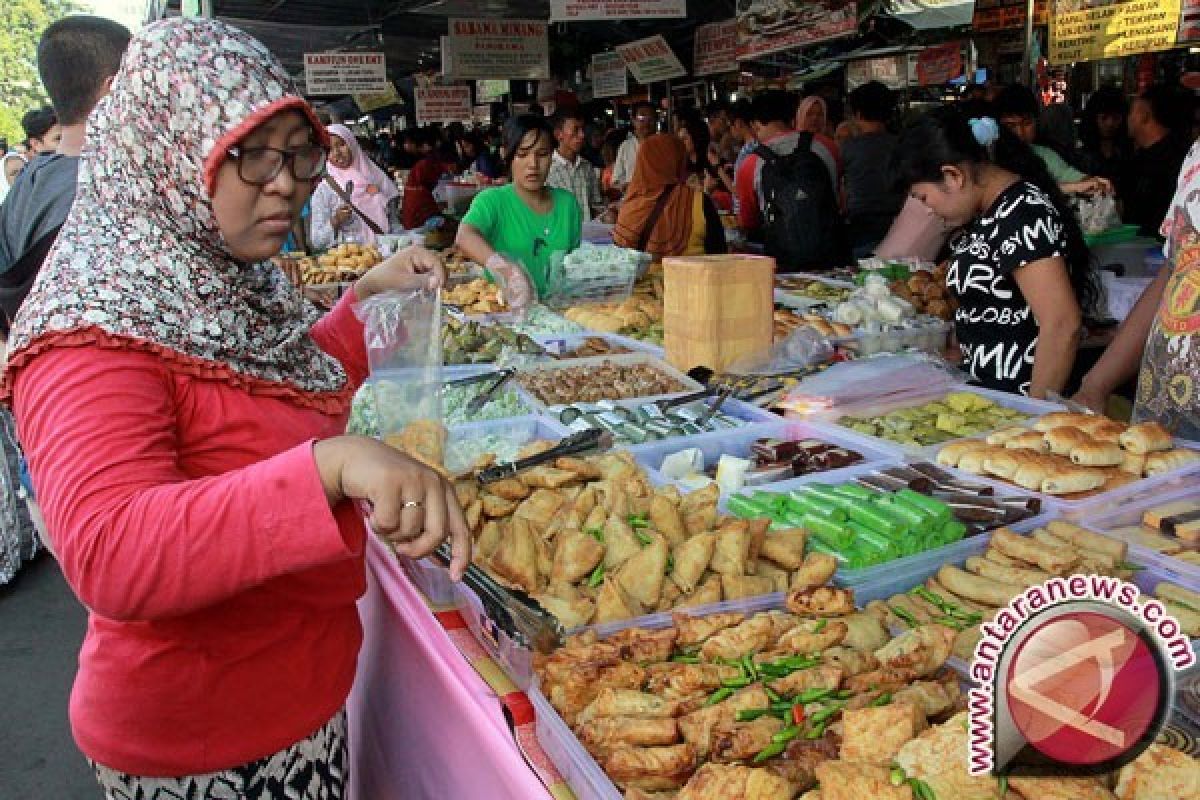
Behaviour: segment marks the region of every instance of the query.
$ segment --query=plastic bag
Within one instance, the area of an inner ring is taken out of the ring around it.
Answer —
[[[1079,196],[1075,198],[1076,211],[1085,234],[1099,234],[1121,224],[1121,220],[1117,210],[1115,198],[1111,195],[1100,194],[1091,196]]]
[[[436,290],[419,290],[405,293],[387,292],[376,295],[358,304],[354,310],[364,325],[364,335],[370,372],[370,382],[380,436],[390,443],[419,421],[440,428],[442,419],[441,396],[443,358],[440,332],[442,315],[440,293]]]
[[[774,344],[769,354],[764,358],[742,359],[731,365],[725,372],[734,375],[776,375],[803,371],[809,368],[829,361],[836,352],[829,339],[811,328],[805,326],[796,329],[784,339]]]

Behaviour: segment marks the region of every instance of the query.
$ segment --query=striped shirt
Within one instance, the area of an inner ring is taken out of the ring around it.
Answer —
[[[577,199],[585,221],[593,219],[604,211],[605,203],[600,188],[599,177],[593,165],[581,156],[577,156],[574,165],[555,150],[547,181],[547,186],[562,189],[572,193]]]

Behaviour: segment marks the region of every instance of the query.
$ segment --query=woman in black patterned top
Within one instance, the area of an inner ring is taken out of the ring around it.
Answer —
[[[1072,369],[1082,326],[1082,308],[1088,308],[1096,295],[1088,251],[1078,223],[1064,197],[1035,153],[990,118],[968,120],[953,107],[931,111],[905,132],[897,149],[896,164],[899,178],[909,191],[959,232],[952,240],[947,285],[957,296],[956,331],[964,366],[981,386],[1041,398],[1047,391],[1064,392]]]

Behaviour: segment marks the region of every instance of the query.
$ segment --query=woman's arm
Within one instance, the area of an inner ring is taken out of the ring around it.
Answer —
[[[111,619],[148,620],[181,615],[215,604],[275,577],[354,557],[363,547],[362,529],[351,518],[357,511],[348,505],[332,512],[308,441],[260,462],[216,476],[192,479],[180,469],[172,378],[154,355],[90,348],[59,349],[39,356],[16,378],[15,407],[21,441],[28,455],[51,538],[64,573],[81,600],[94,612]]]
[[[1062,392],[1066,385],[1076,356],[1082,323],[1082,313],[1069,278],[1066,265],[1060,256],[1032,262],[1014,271],[1012,276],[1029,304],[1039,329],[1032,379],[1028,393],[1030,397],[1043,398],[1047,391]]]
[[[496,253],[494,249],[479,230],[467,223],[463,222],[459,225],[455,242],[458,248],[471,260],[479,264],[487,264]]]
[[[15,411],[54,548],[68,582],[90,611],[113,620],[146,621],[176,617],[218,604],[275,578],[360,556],[365,543],[360,511],[345,499],[369,501],[371,528],[414,557],[425,555],[449,535],[454,539],[456,576],[470,559],[469,534],[451,486],[431,470],[381,443],[359,437],[339,437],[318,442],[304,440],[277,455],[217,475],[194,478],[179,468],[179,425],[174,406],[174,379],[153,354],[75,347],[45,353],[21,371],[15,386]]]
[[[1171,273],[1170,269],[1162,269],[1144,291],[1130,313],[1120,326],[1113,340],[1098,361],[1084,377],[1079,392],[1073,399],[1102,414],[1110,395],[1120,386],[1138,374],[1144,349]]]

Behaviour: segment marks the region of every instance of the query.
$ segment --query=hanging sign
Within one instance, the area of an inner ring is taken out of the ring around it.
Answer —
[[[628,72],[624,61],[619,53],[613,52],[600,53],[592,55],[592,77],[593,97],[598,98],[620,97],[628,94]]]
[[[393,83],[389,82],[387,91],[376,93],[360,93],[352,95],[355,103],[364,114],[392,105],[398,105],[404,103]]]
[[[686,0],[550,0],[550,19],[554,22],[667,18],[687,18]]]
[[[976,33],[1024,29],[1029,0],[976,0],[972,22],[972,27]],[[1049,0],[1035,0],[1034,26],[1043,26],[1048,23],[1049,11]]]
[[[695,34],[693,74],[699,76],[732,72],[737,71],[738,28],[737,19],[699,26]]]
[[[1180,0],[1134,0],[1127,2],[1108,0],[1089,0],[1087,9],[1071,10],[1079,5],[1078,0],[1056,0],[1055,12],[1050,18],[1048,60],[1052,65],[1112,58],[1171,49],[1175,47],[1180,18]]]
[[[387,79],[385,54],[380,53],[342,52],[304,53],[306,95],[319,95],[373,94],[387,92],[390,84]]]
[[[500,102],[511,90],[509,80],[481,80],[476,82],[476,101],[479,103],[485,103]]]
[[[738,22],[739,32],[738,56],[742,59],[749,59],[778,51],[796,48],[822,41],[856,33],[858,28],[857,0],[776,0],[769,4],[739,2]]]
[[[846,74],[847,88],[851,90],[871,81],[876,81],[894,90],[903,90],[908,84],[908,57],[904,54],[856,60],[846,62]]]
[[[930,47],[919,52],[916,57],[916,74],[918,86],[936,86],[945,84],[961,75],[964,69],[961,45],[958,41]]]
[[[688,73],[661,34],[648,38],[617,46],[616,50],[637,81],[643,85],[684,76]]]
[[[470,120],[474,116],[469,86],[457,86],[437,87],[432,86],[415,89],[416,117],[418,125],[440,122],[457,122]]]
[[[1200,40],[1200,0],[1184,0],[1181,4],[1181,14],[1177,41],[1181,44]]]
[[[448,52],[443,51],[443,69],[450,78],[475,80],[506,79],[538,80],[550,78],[548,34],[548,22],[533,20],[473,19],[451,19],[449,23]]]

